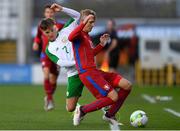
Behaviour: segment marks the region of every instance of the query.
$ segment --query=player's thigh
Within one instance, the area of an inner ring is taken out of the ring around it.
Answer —
[[[50,83],[55,84],[57,80],[58,76],[56,74],[50,73],[49,77]]]
[[[113,88],[117,88],[119,85],[119,83],[121,80],[122,79],[124,78],[119,74],[115,72],[108,72],[100,71],[101,74],[104,78]]]
[[[59,73],[60,67],[58,67],[55,63],[51,62],[50,63],[50,82],[52,83],[56,83]]]
[[[41,63],[42,69],[44,76],[45,79],[48,79],[49,78],[50,70],[50,61],[48,61],[46,57],[42,59],[41,58]]]
[[[59,66],[51,61],[50,62],[50,68],[49,66],[51,74],[53,74],[57,76],[59,75],[60,70],[60,66]]]
[[[66,101],[66,107],[67,111],[71,112],[75,110],[79,97],[70,97],[72,98],[67,98]]]
[[[112,88],[108,82],[103,78],[99,72],[95,71],[90,71],[82,75],[80,75],[81,79],[82,80],[84,84],[93,95],[97,98],[99,98],[107,96],[107,95],[112,89]]]
[[[75,76],[68,77],[67,91],[66,94],[67,98],[78,97],[80,97],[82,95],[83,87],[84,86],[82,82],[79,77],[79,75],[73,75]]]
[[[49,67],[43,67],[42,70],[43,70],[44,78],[48,79],[49,77],[50,72]]]

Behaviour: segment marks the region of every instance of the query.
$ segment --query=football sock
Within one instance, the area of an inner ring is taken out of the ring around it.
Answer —
[[[45,79],[44,82],[44,89],[47,96],[48,101],[49,100],[52,100],[52,92],[51,85],[49,81],[49,79]]]
[[[122,105],[125,100],[131,91],[132,90],[125,90],[121,88],[118,93],[118,100],[113,104],[105,115],[108,117],[114,117],[117,112],[118,112]]]
[[[81,111],[86,114],[86,113],[95,111],[101,109],[101,108],[106,106],[111,105],[115,102],[114,101],[108,97],[104,97],[104,98],[97,99],[97,100],[89,104],[85,105],[81,107]]]

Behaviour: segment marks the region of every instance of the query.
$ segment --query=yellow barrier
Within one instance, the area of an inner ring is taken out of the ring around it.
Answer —
[[[158,71],[159,70],[156,69],[152,70],[152,84],[156,84],[154,85],[158,84]]]
[[[0,55],[0,63],[15,63],[16,61],[16,45],[15,41],[0,41],[0,50],[1,48]]]
[[[172,87],[172,85],[177,84],[175,85],[180,85],[180,69],[175,68],[172,64],[168,64],[167,66],[160,69],[143,69],[141,66],[141,64],[138,60],[135,65],[135,77],[136,83],[142,85],[142,84],[155,85],[169,85],[167,86]]]
[[[145,84],[148,84],[149,85],[151,81],[150,82],[151,78],[150,80],[150,74],[151,74],[150,70],[146,69],[145,71],[144,69],[145,74],[144,77],[145,75],[144,80]]]
[[[160,85],[164,85],[165,83],[165,72],[163,67],[161,70],[160,68],[159,75],[159,83]]]
[[[176,69],[176,85],[180,85],[180,70]]]
[[[173,66],[170,64],[168,64],[167,69],[167,85],[169,86],[173,85]]]

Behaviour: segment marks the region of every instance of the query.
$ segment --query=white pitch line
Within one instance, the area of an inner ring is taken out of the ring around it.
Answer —
[[[144,99],[153,104],[156,103],[156,100],[152,97],[146,94],[142,94],[143,99]]]
[[[173,110],[169,108],[164,108],[165,111],[170,113],[178,117],[180,117],[180,113]]]

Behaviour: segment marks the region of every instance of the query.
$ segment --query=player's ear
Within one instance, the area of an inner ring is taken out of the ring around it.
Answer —
[[[55,25],[52,27],[56,30],[54,31],[58,31],[58,29],[56,25]]]

